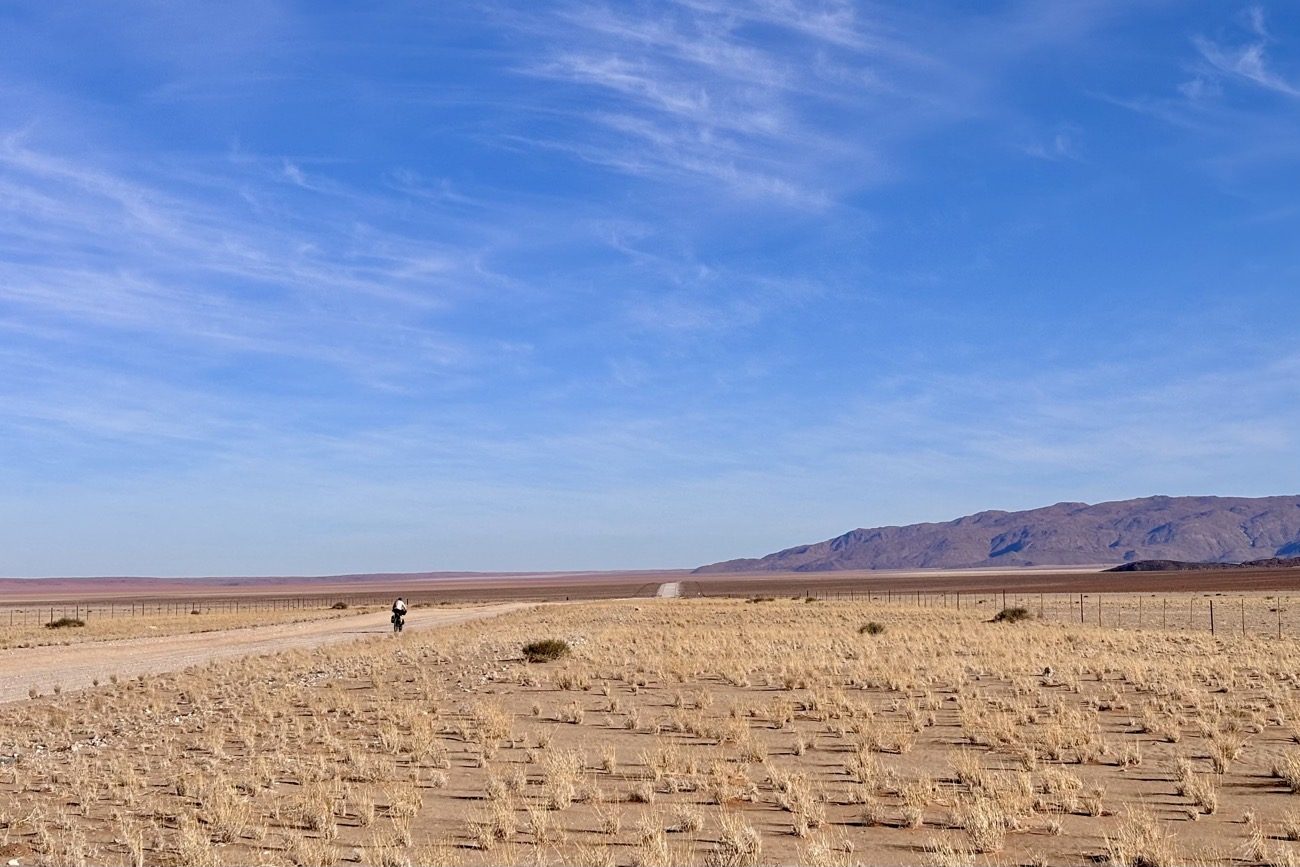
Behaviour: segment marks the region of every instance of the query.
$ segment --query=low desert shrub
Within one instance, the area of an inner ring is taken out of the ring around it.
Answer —
[[[1030,619],[1032,616],[1028,609],[1021,607],[1007,607],[998,612],[992,619],[991,622],[997,622],[1014,623]]]
[[[864,634],[873,636],[883,634],[886,630],[885,624],[873,621],[862,625],[858,630],[859,634]]]
[[[1300,757],[1293,754],[1287,754],[1274,761],[1272,768],[1272,775],[1282,780],[1292,793],[1300,793]]]
[[[569,655],[571,651],[569,644],[561,639],[544,639],[524,645],[522,649],[525,659],[530,663],[553,661]]]
[[[86,626],[84,620],[72,617],[63,616],[56,620],[53,620],[45,624],[46,628],[52,629],[82,627]]]
[[[762,850],[762,837],[758,830],[747,824],[740,815],[728,812],[723,814],[721,821],[721,830],[716,849],[706,854],[705,863],[711,867],[753,867],[760,862]]]
[[[349,604],[346,602],[340,601],[334,603],[331,607],[332,610],[345,610],[349,608]]]

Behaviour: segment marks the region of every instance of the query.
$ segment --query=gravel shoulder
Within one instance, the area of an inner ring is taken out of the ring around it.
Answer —
[[[95,680],[107,681],[112,674],[122,678],[180,670],[224,659],[324,646],[373,637],[392,632],[387,611],[332,619],[169,636],[94,642],[66,646],[23,648],[0,651],[0,703],[27,700],[31,688],[48,695],[57,685],[67,692],[92,686]],[[531,606],[525,602],[459,608],[445,607],[412,610],[406,619],[405,630],[419,631],[492,617]]]

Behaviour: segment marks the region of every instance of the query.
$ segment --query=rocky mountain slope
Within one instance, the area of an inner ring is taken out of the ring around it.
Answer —
[[[1267,558],[1300,556],[1300,495],[1256,498],[1159,496],[1098,504],[1066,503],[1020,512],[988,511],[946,522],[859,529],[819,543],[794,547],[759,558],[732,560],[700,567],[696,573],[771,571],[815,572],[860,569],[891,569],[1113,564],[1145,560],[1166,560],[1231,563]]]

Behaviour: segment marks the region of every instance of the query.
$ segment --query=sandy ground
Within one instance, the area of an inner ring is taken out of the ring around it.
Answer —
[[[23,648],[0,652],[0,703],[27,699],[31,688],[48,695],[57,685],[64,691],[82,689],[116,676],[122,678],[173,671],[229,658],[330,645],[391,632],[388,612],[325,620],[161,637],[99,642],[71,646]],[[528,607],[524,602],[462,608],[415,609],[408,614],[405,630],[420,631],[494,616]]]
[[[1300,591],[1300,569],[1233,569],[1180,572],[1101,572],[1057,567],[1011,571],[959,570],[919,573],[855,571],[804,573],[748,573],[695,575],[682,582],[684,596],[732,596],[808,594],[891,593],[1088,593]]]
[[[211,668],[0,706],[0,734],[15,761],[0,764],[0,814],[11,821],[0,837],[0,867],[12,856],[24,864],[133,863],[124,841],[144,840],[146,864],[460,864],[604,864],[1035,865],[1162,864],[1285,865],[1298,863],[1299,789],[1272,772],[1300,762],[1294,718],[1300,643],[1107,629],[1071,624],[991,624],[983,611],[825,600],[815,605],[787,598],[763,604],[723,600],[639,600],[531,607],[502,617],[413,634]],[[982,804],[1014,822],[984,856],[926,850],[975,841],[961,826],[988,827],[972,809]],[[1137,815],[1155,822],[1148,860],[1108,854]],[[762,855],[745,861],[721,848],[727,819],[740,820],[760,836]],[[525,663],[519,646],[542,637],[564,637],[574,653],[553,663]],[[1219,771],[1216,743],[1234,752]],[[860,633],[866,621],[886,626],[878,635]],[[1192,783],[1213,795],[1213,807],[1191,791]]]

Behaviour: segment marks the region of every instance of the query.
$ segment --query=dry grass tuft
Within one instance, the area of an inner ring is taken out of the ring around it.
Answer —
[[[79,695],[52,691],[0,711],[0,843],[25,863],[526,864],[878,864],[902,857],[931,864],[1087,862],[1103,839],[1111,863],[1154,866],[1184,862],[1180,850],[1259,863],[1292,863],[1290,838],[1300,840],[1300,747],[1300,643],[1102,629],[1039,621],[1013,629],[991,629],[986,612],[825,600],[813,605],[786,598],[755,605],[734,601],[611,602],[545,607],[428,633],[221,663],[177,675],[116,679]],[[568,656],[547,669],[521,661],[519,650],[538,635],[567,635]],[[888,642],[861,639],[863,624],[889,622]]]

